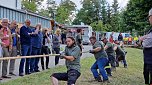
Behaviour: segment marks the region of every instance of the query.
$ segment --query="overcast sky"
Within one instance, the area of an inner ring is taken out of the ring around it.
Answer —
[[[119,4],[119,7],[122,8],[126,6],[129,0],[118,0]],[[72,1],[77,5],[77,9],[83,8],[82,7],[82,5],[80,3],[81,0],[70,0]],[[107,0],[107,3],[108,1],[111,5],[113,2],[113,0]],[[46,6],[46,1],[48,0],[44,0],[43,5],[44,6]],[[61,0],[55,0],[57,4],[59,4]]]

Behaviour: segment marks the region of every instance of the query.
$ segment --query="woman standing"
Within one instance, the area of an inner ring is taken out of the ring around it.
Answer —
[[[48,48],[50,41],[51,41],[49,37],[48,30],[46,29],[44,29],[43,33],[43,37],[42,48],[41,53],[46,55],[50,53],[49,46]],[[49,56],[46,56],[46,69],[48,69],[49,60]],[[42,56],[41,61],[42,69],[44,70],[45,69],[44,66],[44,58]]]
[[[57,55],[58,54],[60,53],[60,47],[61,41],[61,37],[60,33],[61,35],[61,30],[59,29],[58,28],[53,36],[53,42],[52,40],[53,44],[53,49]],[[59,62],[59,56],[55,56],[55,64],[56,66]]]

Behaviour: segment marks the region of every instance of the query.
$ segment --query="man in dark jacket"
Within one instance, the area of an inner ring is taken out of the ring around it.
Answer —
[[[20,31],[20,35],[21,47],[21,52],[22,56],[30,56],[31,54],[32,49],[31,42],[31,37],[33,34],[30,28],[31,21],[28,19],[25,21],[25,25],[21,27]],[[20,62],[19,71],[19,76],[24,76],[24,70],[23,72],[25,60],[23,57]],[[26,59],[25,71],[25,75],[26,73],[27,75],[31,73],[29,69],[30,61],[30,59]]]

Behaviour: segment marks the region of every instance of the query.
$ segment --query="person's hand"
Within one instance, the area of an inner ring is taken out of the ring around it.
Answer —
[[[61,55],[59,56],[61,60],[62,59],[65,57],[64,52],[59,54]]]
[[[12,50],[12,45],[10,45],[9,48],[9,52],[13,51]]]
[[[1,42],[1,45],[5,47],[7,45],[3,42]]]
[[[16,35],[16,33],[12,33],[12,37],[15,37]]]
[[[62,43],[61,39],[60,41],[59,39],[59,43]]]
[[[6,39],[5,40],[9,39],[9,35],[4,36],[2,39]]]
[[[89,50],[89,54],[90,53],[94,54],[95,53],[94,50]]]
[[[28,35],[31,35],[31,33],[28,33]]]

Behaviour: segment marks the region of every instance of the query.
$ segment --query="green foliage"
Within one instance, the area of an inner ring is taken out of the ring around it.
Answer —
[[[119,9],[117,0],[114,0],[114,2],[112,6],[112,7],[105,1],[107,0],[83,0],[82,3],[83,6],[82,7],[78,12],[78,13],[74,21],[73,20],[73,24],[80,24],[82,22],[85,24],[90,25],[92,26],[94,31],[117,31],[118,27],[116,26],[120,26],[118,24],[119,15],[118,10]]]
[[[39,14],[43,16],[50,17],[49,15],[50,15],[49,11],[46,9],[40,9],[39,12]]]
[[[133,29],[137,31],[139,35],[143,35],[145,31],[149,28],[148,17],[147,19],[148,13],[149,11],[152,6],[151,1],[152,0],[130,0],[127,6],[127,9],[124,11],[123,16],[123,20],[125,24],[124,23],[125,27],[124,30],[132,32],[133,30]]]
[[[104,23],[100,20],[97,22],[91,23],[90,25],[93,29],[95,31],[100,31],[98,32],[107,31],[108,26],[103,24]]]
[[[22,7],[27,10],[30,11],[34,12],[38,11],[38,6],[39,8],[44,0],[22,0]]]
[[[101,1],[99,0],[83,0],[82,3],[82,8],[79,10],[77,16],[76,14],[76,18],[73,22],[73,24],[80,24],[82,22],[85,24],[90,25],[90,24],[98,21],[99,20],[99,16],[101,15],[99,15],[101,11],[101,4],[100,6]]]
[[[69,17],[73,12],[74,11],[76,10],[76,6],[75,3],[69,0],[64,0],[66,1],[63,1],[57,9],[56,18],[55,18],[57,22],[64,24],[66,23]]]
[[[37,5],[36,5],[35,1],[28,2],[30,1],[26,0],[23,0],[22,2],[23,8],[29,11],[36,12],[37,10]]]

